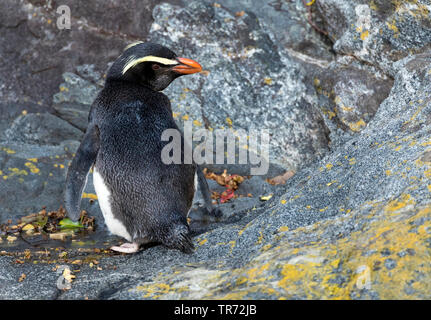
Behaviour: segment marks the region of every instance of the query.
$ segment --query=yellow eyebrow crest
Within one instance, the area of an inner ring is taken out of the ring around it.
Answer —
[[[134,42],[126,46],[123,51],[125,51],[130,48],[139,44],[144,43],[143,41],[137,41],[135,42]]]
[[[166,65],[174,65],[179,64],[179,62],[175,60],[153,56],[144,56],[146,57],[138,58],[134,59],[127,63],[123,69],[122,73],[123,75],[130,69],[141,63],[146,62],[154,62]]]

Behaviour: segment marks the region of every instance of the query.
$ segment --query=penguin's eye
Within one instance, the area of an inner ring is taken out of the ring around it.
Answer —
[[[160,69],[160,65],[156,64],[153,64],[152,67],[153,70],[157,70]]]

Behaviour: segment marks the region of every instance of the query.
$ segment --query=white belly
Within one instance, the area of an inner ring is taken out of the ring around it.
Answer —
[[[99,205],[105,220],[105,223],[109,230],[112,234],[120,236],[128,240],[129,241],[133,241],[131,236],[124,225],[119,219],[115,218],[112,212],[111,203],[112,198],[109,190],[102,177],[94,166],[93,175],[93,183],[97,194]]]

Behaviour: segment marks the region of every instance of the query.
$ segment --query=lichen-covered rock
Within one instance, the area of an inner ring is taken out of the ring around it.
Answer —
[[[0,139],[12,144],[53,145],[53,146],[58,145],[69,140],[80,140],[83,135],[81,131],[67,123],[63,121],[59,121],[58,117],[48,113],[29,113],[31,114],[21,115],[15,119],[11,125],[0,138]]]
[[[254,14],[248,11],[241,15],[236,15],[223,7],[205,4],[201,2],[191,2],[184,7],[162,4],[156,6],[153,12],[154,22],[151,26],[149,40],[163,44],[172,49],[181,56],[191,57],[202,64],[207,73],[179,79],[165,91],[172,101],[172,108],[177,121],[193,120],[196,127],[245,129],[250,130],[269,129],[271,138],[270,147],[270,160],[290,169],[295,169],[323,154],[327,149],[328,141],[327,137],[328,131],[314,104],[314,96],[307,95],[304,81],[304,70],[290,58],[286,50],[276,45],[269,35],[270,31],[263,29]]]
[[[224,298],[321,299],[429,299],[431,279],[430,245],[431,237],[431,157],[430,122],[431,101],[429,96],[431,73],[431,54],[411,56],[395,64],[397,71],[394,87],[390,95],[381,105],[375,117],[363,131],[315,165],[300,172],[289,184],[284,195],[274,198],[263,211],[248,213],[250,222],[237,224],[225,229],[217,229],[202,235],[197,239],[198,249],[194,256],[174,266],[170,263],[158,276],[150,281],[146,279],[114,294],[118,298],[179,298],[202,299]],[[203,257],[214,257],[211,261]]]
[[[337,53],[353,55],[362,60],[373,64],[393,76],[396,72],[393,63],[411,54],[425,52],[431,48],[431,8],[428,0],[369,0],[365,1],[359,0],[350,1],[328,0],[320,0],[316,2],[326,24],[330,36],[335,42],[334,49]]]
[[[63,187],[68,164],[78,146],[83,133],[68,123],[49,113],[32,112],[32,108],[22,109],[22,113],[9,123],[9,128],[0,134],[0,222],[10,219],[14,219],[41,210],[44,205],[50,210],[58,209],[63,203]],[[83,201],[84,208],[89,209],[88,203]]]
[[[384,99],[388,96],[393,84],[393,79],[372,66],[362,64],[352,57],[346,56],[340,56],[337,60],[330,63],[327,68],[318,69],[313,79],[313,83],[318,96],[318,104],[329,123],[333,124],[328,126],[335,132],[337,127],[353,133],[361,131],[373,117]]]
[[[64,81],[60,86],[60,91],[53,96],[53,107],[57,112],[59,117],[67,121],[84,132],[86,130],[88,123],[88,118],[90,107],[97,95],[103,85],[101,75],[98,73],[93,71],[94,66],[83,65],[76,68],[79,70],[85,67],[89,68],[89,71],[85,74],[92,79],[96,84],[73,73],[67,73],[63,74]]]
[[[239,16],[247,12],[253,13],[259,20],[259,24],[266,30],[271,30],[268,34],[275,43],[282,48],[286,48],[291,56],[301,59],[308,59],[314,63],[319,64],[325,64],[333,59],[333,54],[331,51],[331,43],[321,34],[317,33],[307,21],[308,17],[307,6],[300,0],[289,1],[277,0],[269,0],[253,1],[252,3],[248,0],[225,0],[219,2],[220,6],[229,10]],[[320,22],[321,18],[317,15],[312,15],[316,22]],[[213,4],[213,1],[207,0],[207,3]]]

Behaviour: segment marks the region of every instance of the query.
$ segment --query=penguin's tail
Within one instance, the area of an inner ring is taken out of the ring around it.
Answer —
[[[194,246],[189,227],[186,221],[178,221],[165,228],[163,228],[165,232],[162,232],[159,239],[162,244],[169,248],[173,249],[177,249],[185,253],[189,254],[194,252]]]

